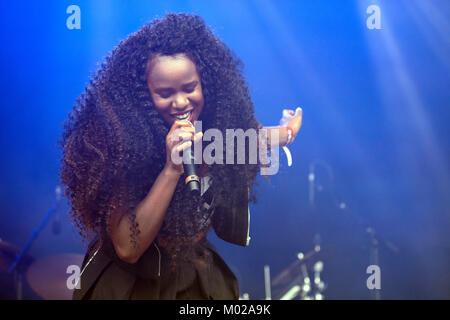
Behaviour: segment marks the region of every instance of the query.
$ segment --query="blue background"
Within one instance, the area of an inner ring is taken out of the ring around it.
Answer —
[[[381,244],[379,248],[379,263],[381,270],[381,297],[388,299],[421,299],[450,298],[450,202],[449,139],[450,2],[444,0],[386,1],[379,0],[279,1],[75,1],[11,1],[0,4],[1,37],[0,132],[0,238],[22,248],[54,201],[61,154],[56,143],[61,135],[63,122],[97,66],[120,41],[155,17],[170,12],[187,12],[201,15],[218,36],[242,59],[259,122],[269,126],[278,124],[283,108],[303,107],[303,126],[294,144],[290,146],[294,164],[290,168],[282,151],[280,172],[268,181],[259,176],[259,202],[251,206],[251,242],[248,248],[237,247],[217,239],[213,233],[209,236],[239,279],[241,294],[249,293],[251,299],[265,298],[263,266],[269,264],[273,278],[294,261],[298,252],[308,252],[314,248],[314,234],[320,233],[325,253],[323,278],[328,285],[324,294],[327,299],[371,299],[371,293],[366,286],[366,269],[370,264],[370,240],[364,226],[371,226],[384,241],[397,247],[396,252]],[[68,215],[68,204],[64,199],[56,211],[63,223],[61,234],[53,234],[50,220],[28,252],[37,259],[50,255],[72,252],[84,253],[84,247]],[[81,8],[81,30],[68,30],[66,8],[73,3]],[[372,4],[379,5],[381,12],[381,29],[368,30],[366,8]],[[313,163],[315,178],[314,208],[310,204],[308,174]],[[345,209],[338,208],[343,201]]]

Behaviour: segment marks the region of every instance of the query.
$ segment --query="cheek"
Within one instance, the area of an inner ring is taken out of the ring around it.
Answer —
[[[156,110],[162,117],[166,117],[169,113],[169,108],[164,106],[159,105],[155,103],[155,108]]]
[[[166,113],[170,108],[170,103],[164,100],[158,99],[154,99],[153,97],[153,101],[155,109],[160,113]]]
[[[193,99],[196,103],[198,106],[202,107],[204,102],[204,98],[201,90],[197,91],[193,97]]]

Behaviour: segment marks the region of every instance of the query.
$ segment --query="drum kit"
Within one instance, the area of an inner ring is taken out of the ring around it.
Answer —
[[[323,292],[326,288],[326,283],[321,278],[321,273],[324,267],[323,259],[328,255],[329,247],[323,249],[317,244],[314,249],[304,254],[300,252],[297,255],[297,259],[293,262],[285,269],[278,274],[272,281],[270,278],[270,267],[266,265],[264,269],[265,286],[266,300],[324,300]]]
[[[323,300],[324,298],[323,292],[326,288],[326,284],[321,278],[321,273],[324,267],[323,259],[328,252],[329,248],[325,249],[321,249],[320,246],[316,246],[313,250],[305,254],[301,253],[298,253],[297,258],[289,267],[284,270],[273,279],[272,284],[273,297],[278,300]]]
[[[83,255],[71,253],[48,256],[37,260],[28,254],[23,255],[15,267],[13,271],[10,270],[21,251],[17,246],[0,239],[0,299],[29,299],[23,293],[23,288],[28,287],[41,299],[58,300],[71,300],[73,289],[68,283],[68,279],[70,275],[67,271],[69,266],[81,266],[83,259]]]

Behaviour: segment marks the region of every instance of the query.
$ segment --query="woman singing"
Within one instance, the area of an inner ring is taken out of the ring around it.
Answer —
[[[78,288],[74,292],[74,299],[239,299],[238,280],[205,237],[211,226],[221,239],[242,246],[248,245],[249,216],[248,204],[254,197],[252,187],[261,164],[201,163],[197,168],[202,192],[197,196],[190,195],[185,185],[183,164],[174,161],[174,156],[198,143],[208,146],[201,131],[196,132],[192,124],[201,121],[203,133],[209,129],[218,129],[225,137],[226,129],[259,130],[263,128],[254,116],[254,109],[242,72],[242,64],[226,45],[211,32],[200,17],[184,14],[168,14],[164,18],[154,20],[121,42],[106,59],[76,103],[65,125],[62,141],[63,152],[61,178],[71,203],[71,214],[83,238],[91,240],[83,264]],[[300,108],[296,110],[284,110],[280,127],[266,128],[270,132],[276,131],[279,141],[269,141],[271,147],[291,143],[300,130],[302,115]]]

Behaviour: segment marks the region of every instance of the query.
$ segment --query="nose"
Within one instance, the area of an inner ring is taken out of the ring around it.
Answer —
[[[185,95],[181,93],[174,95],[174,99],[172,102],[172,107],[175,109],[182,111],[189,105],[189,101]]]

